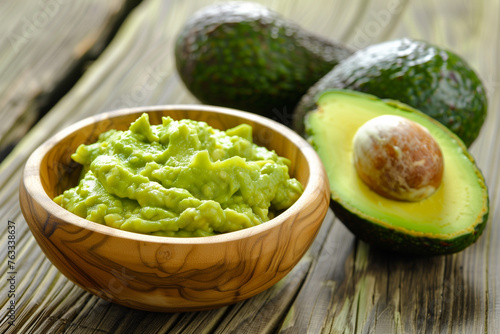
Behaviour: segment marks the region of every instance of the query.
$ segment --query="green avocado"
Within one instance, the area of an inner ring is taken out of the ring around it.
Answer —
[[[177,70],[185,85],[194,96],[203,103],[234,108],[252,112],[272,118],[286,125],[291,125],[291,115],[297,103],[310,87],[341,61],[354,52],[343,45],[319,37],[305,31],[295,24],[260,4],[249,2],[226,2],[216,4],[203,8],[188,20],[178,36],[175,47],[175,55]]]
[[[489,200],[487,188],[483,177],[474,160],[461,140],[447,128],[427,115],[399,102],[388,100],[382,100],[374,96],[349,90],[329,90],[320,95],[317,104],[317,109],[308,113],[305,120],[307,137],[318,153],[325,166],[329,180],[331,192],[331,207],[338,218],[359,238],[374,246],[397,252],[425,255],[434,255],[458,252],[475,242],[485,228],[489,211]],[[444,160],[444,169],[442,181],[437,191],[426,199],[415,202],[408,202],[388,199],[371,190],[359,177],[353,163],[353,138],[358,129],[369,120],[382,115],[394,115],[404,117],[426,127],[441,149]]]
[[[425,42],[404,38],[370,46],[357,52],[337,66],[314,85],[300,101],[295,111],[294,126],[298,131],[303,131],[303,115],[313,108],[317,95],[328,88],[357,90],[383,98],[401,101],[431,116],[449,128],[462,139],[467,146],[471,145],[479,133],[487,114],[487,98],[485,89],[475,72],[462,58],[451,52]]]

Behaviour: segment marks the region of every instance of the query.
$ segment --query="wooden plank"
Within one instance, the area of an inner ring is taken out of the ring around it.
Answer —
[[[95,58],[103,49],[123,18],[140,0],[122,0],[102,1],[90,0],[71,3],[66,0],[25,0],[21,1],[1,1],[0,6],[0,29],[3,33],[0,42],[0,116],[0,161],[34,123],[77,79],[83,70],[87,62]]]
[[[347,265],[353,261],[352,255],[356,244],[355,239],[339,221],[335,220],[325,237],[325,241],[320,244],[319,254],[314,259],[312,268],[306,280],[281,328],[279,333],[318,333],[328,326],[327,322],[331,311],[331,302],[339,298],[338,290],[351,291],[350,285],[352,272]],[[348,332],[353,332],[355,325],[355,319],[350,316],[351,299],[346,307],[340,310],[336,315],[341,323],[342,328]]]
[[[16,222],[20,250],[18,278],[19,293],[17,321],[22,330],[80,333],[97,332],[136,333],[157,332],[225,333],[229,332],[338,333],[436,333],[496,332],[500,319],[500,263],[496,255],[500,250],[500,230],[496,222],[500,220],[500,138],[497,130],[500,126],[497,58],[499,54],[499,28],[495,13],[499,11],[500,1],[394,1],[325,1],[312,6],[306,1],[273,1],[268,4],[310,29],[326,36],[342,38],[351,44],[373,43],[390,38],[405,36],[420,38],[451,48],[466,58],[486,81],[490,98],[490,114],[479,139],[472,147],[472,151],[484,173],[490,188],[491,204],[490,222],[481,239],[474,245],[459,254],[430,258],[400,256],[376,250],[357,240],[337,221],[327,223],[309,254],[283,282],[248,301],[217,310],[187,314],[158,314],[126,309],[91,296],[68,281],[51,266],[41,253],[26,227],[17,203],[17,187],[21,168],[30,152],[57,130],[86,116],[110,109],[139,105],[173,103],[197,103],[180,82],[175,72],[172,50],[175,35],[185,18],[210,0],[193,2],[149,0],[138,7],[126,22],[111,45],[68,94],[32,129],[15,150],[0,166],[0,216]],[[9,300],[5,295],[7,284],[7,270],[2,266],[0,284],[2,307],[6,307]],[[0,331],[14,332],[4,315],[0,322]],[[1,224],[0,234],[5,236],[6,226]],[[6,250],[0,247],[0,255],[6,255]]]

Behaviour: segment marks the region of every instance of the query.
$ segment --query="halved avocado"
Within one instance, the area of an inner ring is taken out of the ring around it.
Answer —
[[[383,100],[371,95],[347,90],[330,90],[321,94],[317,101],[317,109],[308,113],[305,120],[306,135],[317,151],[325,166],[329,180],[331,192],[331,207],[338,218],[359,238],[374,246],[399,252],[426,255],[448,254],[462,250],[476,241],[484,229],[488,218],[489,202],[487,187],[482,174],[463,142],[447,128],[427,115],[397,101]],[[372,191],[359,177],[352,161],[352,145],[353,137],[359,127],[369,120],[382,115],[396,115],[405,117],[427,128],[442,150],[444,161],[444,170],[442,182],[438,190],[428,198],[417,202],[407,202],[388,199]]]

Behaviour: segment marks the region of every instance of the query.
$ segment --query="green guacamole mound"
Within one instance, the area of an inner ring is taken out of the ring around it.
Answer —
[[[267,221],[280,211],[290,207],[304,191],[302,185],[288,174],[289,160],[252,142],[252,128],[245,123],[224,132],[213,128],[203,122],[188,120],[175,121],[169,117],[162,117],[162,125],[150,125],[146,112],[134,122],[127,131],[111,130],[100,135],[98,142],[88,145],[81,145],[72,156],[73,160],[83,165],[82,175],[78,185],[56,197],[54,201],[69,211],[89,220],[123,230],[154,235],[184,237],[207,236],[244,229]]]

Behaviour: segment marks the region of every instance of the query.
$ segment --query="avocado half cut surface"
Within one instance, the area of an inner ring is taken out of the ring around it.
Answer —
[[[437,121],[419,111],[397,101],[383,100],[371,95],[347,90],[329,90],[320,95],[317,101],[317,109],[308,113],[305,120],[307,137],[318,153],[327,171],[331,192],[331,207],[338,218],[359,238],[374,246],[399,252],[426,255],[434,255],[458,252],[475,242],[482,232],[488,219],[489,205],[488,191],[482,174],[463,142],[453,133]],[[426,199],[416,202],[407,202],[388,199],[372,191],[359,177],[353,163],[353,154],[352,141],[357,130],[367,121],[381,115],[395,115],[405,117],[427,128],[442,150],[444,161],[444,169],[442,183],[436,192]]]

